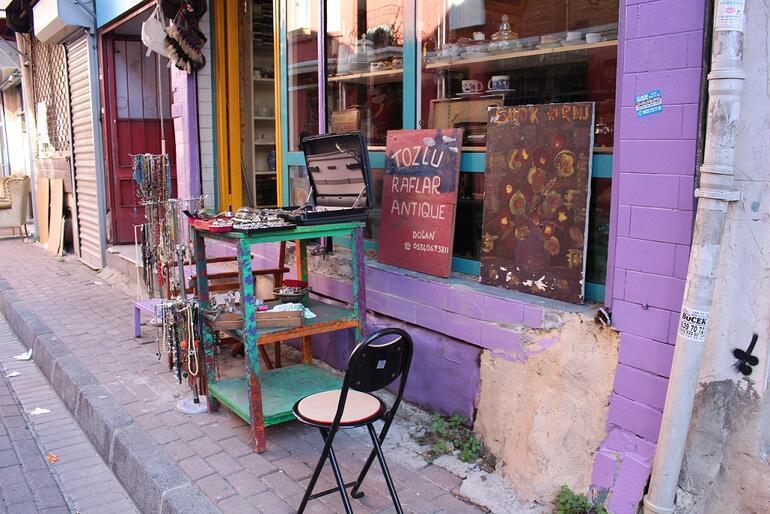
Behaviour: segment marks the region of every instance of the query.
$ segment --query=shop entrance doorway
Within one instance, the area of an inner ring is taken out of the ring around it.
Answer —
[[[138,201],[133,175],[133,162],[132,155],[145,153],[160,154],[164,147],[170,158],[171,170],[171,197],[176,197],[176,173],[174,129],[171,114],[170,70],[167,65],[167,59],[159,57],[154,53],[146,56],[146,50],[139,38],[141,23],[150,13],[144,13],[136,16],[102,35],[102,63],[105,115],[105,150],[108,174],[110,233],[112,244],[134,243],[134,226],[144,222],[144,208]]]

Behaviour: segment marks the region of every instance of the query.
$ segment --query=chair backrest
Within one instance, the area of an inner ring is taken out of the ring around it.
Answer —
[[[396,328],[386,328],[375,333],[355,347],[348,360],[347,368],[343,385],[347,385],[352,389],[363,392],[371,392],[385,388],[401,376],[402,382],[406,380],[411,362],[413,343],[410,336],[403,330]]]
[[[345,406],[349,389],[368,393],[383,389],[400,378],[395,400],[386,415],[388,425],[400,405],[408,376],[413,352],[413,343],[411,337],[404,330],[396,328],[387,328],[376,332],[355,347],[349,358],[332,430],[336,430],[339,425]]]

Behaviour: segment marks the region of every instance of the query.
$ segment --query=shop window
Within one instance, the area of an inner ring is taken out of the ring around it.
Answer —
[[[319,19],[318,2],[310,0],[292,0],[287,3],[287,41],[288,59],[287,68],[288,98],[288,151],[299,151],[302,138],[319,133],[318,118],[318,45]]]
[[[334,132],[362,130],[370,147],[384,147],[387,130],[403,128],[402,103],[404,92],[403,80],[404,10],[400,2],[389,3],[381,0],[335,0],[326,2],[327,18],[326,50],[327,56],[327,81],[326,88],[329,131]]]
[[[278,205],[277,193],[276,113],[275,84],[273,22],[273,0],[254,0],[251,6],[252,21],[251,26],[251,38],[250,75],[246,75],[246,80],[250,85],[251,96],[247,105],[245,116],[251,121],[251,125],[243,124],[248,130],[243,134],[248,143],[251,159],[243,163],[248,176],[248,191],[251,197],[251,206],[262,207],[269,207]]]
[[[475,0],[447,4],[418,0],[417,23],[419,66],[416,92],[418,100],[417,126],[428,128],[460,127],[464,129],[463,153],[470,155],[461,175],[454,246],[454,257],[475,261],[479,259],[484,187],[483,165],[486,155],[487,109],[494,106],[589,101],[595,102],[594,175],[589,216],[589,242],[586,280],[598,285],[605,282],[609,217],[609,206],[617,51],[618,4],[609,0],[502,2]],[[476,269],[466,265],[463,269]]]
[[[326,0],[325,79],[319,85],[317,63],[317,30],[312,5],[300,0],[289,3],[287,25],[289,97],[288,152],[297,152],[302,136],[318,133],[318,105],[325,102],[325,130],[332,132],[363,130],[369,145],[375,205],[366,228],[367,249],[375,250],[379,234],[382,171],[387,130],[406,128],[464,128],[463,150],[455,230],[453,271],[479,275],[485,172],[487,111],[488,107],[563,102],[595,102],[595,122],[586,278],[588,299],[602,300],[606,272],[616,89],[618,3],[610,0],[575,0],[570,2],[465,0],[442,2],[417,0],[414,13],[409,3],[372,0]],[[291,204],[301,203],[307,196],[307,179],[302,166],[289,166]],[[300,164],[296,153],[287,164]]]

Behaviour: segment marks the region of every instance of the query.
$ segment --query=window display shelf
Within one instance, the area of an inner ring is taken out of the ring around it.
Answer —
[[[274,121],[276,117],[272,116],[255,116],[252,118],[256,121]]]
[[[445,69],[460,66],[465,66],[475,64],[484,64],[488,66],[488,69],[500,69],[508,67],[516,61],[523,58],[567,53],[611,47],[617,47],[618,43],[617,40],[609,40],[595,43],[547,48],[497,53],[489,53],[471,57],[460,57],[443,60],[434,58],[427,63],[425,67],[428,69]]]
[[[403,78],[403,69],[390,69],[388,70],[375,71],[369,72],[355,73],[343,75],[330,76],[327,80],[330,82],[341,82],[361,84],[368,84],[372,83],[377,84],[381,83],[402,82]]]

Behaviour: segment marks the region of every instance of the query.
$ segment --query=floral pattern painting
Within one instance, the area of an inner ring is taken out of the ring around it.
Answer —
[[[480,279],[482,283],[575,303],[584,301],[586,239],[593,138],[594,103],[574,103],[497,107],[489,111]]]

